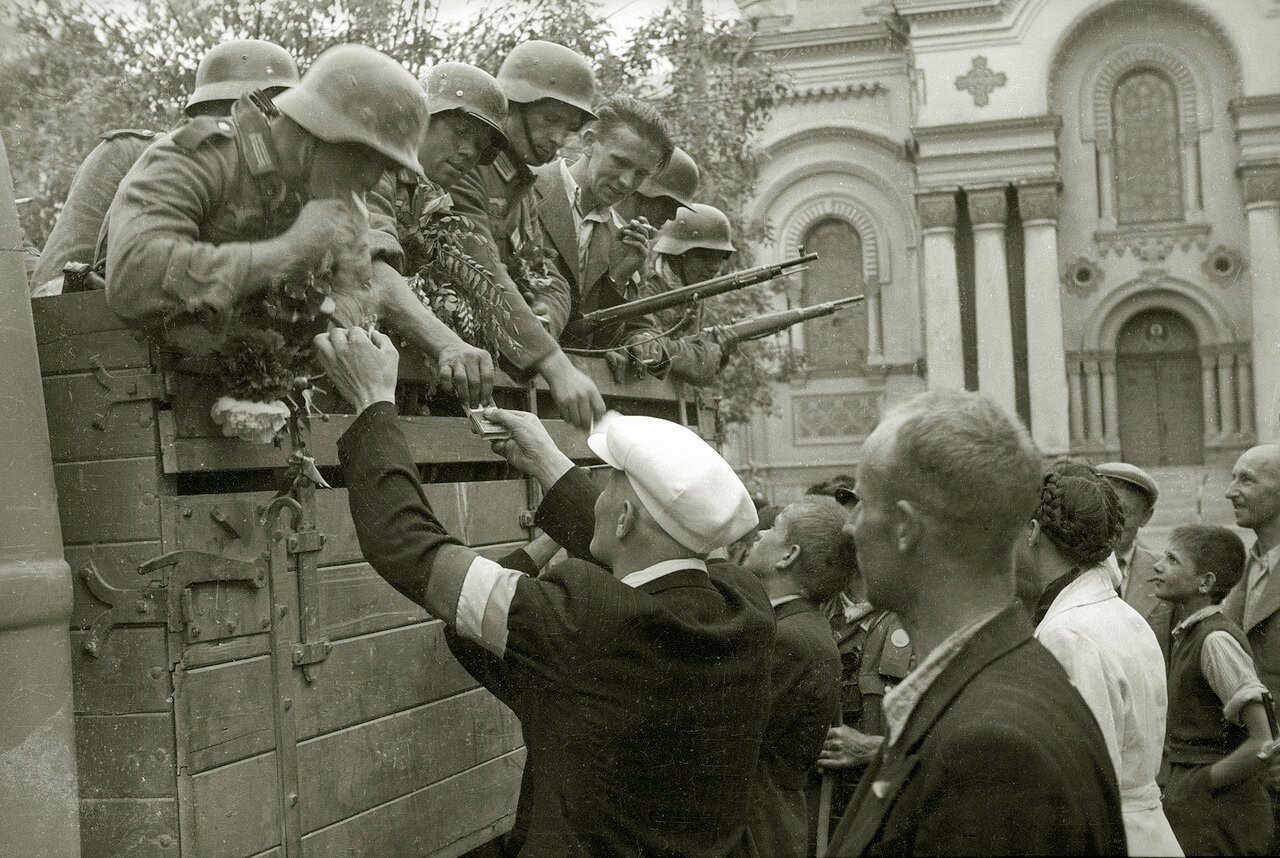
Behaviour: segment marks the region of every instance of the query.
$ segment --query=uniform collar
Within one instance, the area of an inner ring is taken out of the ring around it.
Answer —
[[[705,561],[699,559],[683,558],[663,561],[641,570],[634,571],[623,577],[621,582],[633,588],[639,588],[644,585],[674,572],[689,570],[707,572],[707,566]]]

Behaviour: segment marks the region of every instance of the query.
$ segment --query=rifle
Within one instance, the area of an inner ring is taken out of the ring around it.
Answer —
[[[812,319],[829,315],[864,300],[865,295],[856,295],[816,305],[800,308],[773,312],[727,325],[708,327],[703,331],[715,335],[722,346],[758,339],[779,332],[796,324]]]
[[[594,330],[599,327],[621,322],[634,317],[642,316],[769,281],[818,258],[817,253],[808,253],[796,258],[775,264],[759,266],[723,275],[704,281],[585,314],[574,324],[584,330]]]

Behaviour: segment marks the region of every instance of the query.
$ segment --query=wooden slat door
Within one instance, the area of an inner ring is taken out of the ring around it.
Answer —
[[[1155,355],[1120,355],[1117,360],[1119,427],[1123,460],[1141,466],[1198,465],[1204,462],[1203,438],[1202,387],[1199,356],[1194,353],[1171,353]]]

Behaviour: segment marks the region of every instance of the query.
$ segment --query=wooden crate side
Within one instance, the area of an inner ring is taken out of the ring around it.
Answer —
[[[82,858],[179,858],[178,817],[177,802],[174,798],[82,799],[80,803],[81,850]]]
[[[318,635],[335,640],[426,620],[428,616],[423,609],[393,589],[366,562],[348,565],[324,568],[317,571],[315,601]]]
[[[135,713],[170,711],[171,678],[168,668],[168,653],[165,629],[161,626],[129,626],[115,628],[99,648],[97,656],[91,655],[84,647],[88,634],[75,630],[71,634],[74,704],[77,714],[117,715]]]
[[[183,672],[176,676],[175,705],[180,708],[180,733],[178,740],[184,743],[190,772],[194,774],[268,751],[275,747],[272,670],[269,657],[262,656]]]
[[[268,850],[280,844],[280,804],[276,757],[273,752],[194,775],[190,783],[191,856],[201,858],[241,858]]]
[[[93,371],[100,368],[115,372],[120,370],[143,369],[152,365],[149,343],[144,333],[126,330],[111,330],[65,335],[38,343],[38,353],[42,374],[48,376]]]
[[[300,743],[297,751],[303,832],[313,831],[466,770],[521,746],[516,717],[484,690],[476,690]]]
[[[129,399],[121,401],[115,388],[127,389],[132,382],[141,389],[153,383],[151,372],[128,370],[116,373],[107,387],[92,374],[81,374],[44,377],[43,384],[47,420],[53,461],[61,462],[153,456],[157,443],[153,401],[149,399]]]
[[[122,715],[78,715],[75,725],[80,796],[87,798],[161,798],[177,795],[173,760],[174,736],[173,718],[167,713]]]
[[[439,782],[304,837],[302,842],[304,858],[380,858],[392,855],[432,856],[436,858],[454,858],[491,840],[510,829],[513,822],[525,753],[522,749],[501,756]]]
[[[159,485],[156,459],[142,458],[60,464],[54,466],[63,539],[67,545],[107,542],[133,542],[160,539]]]

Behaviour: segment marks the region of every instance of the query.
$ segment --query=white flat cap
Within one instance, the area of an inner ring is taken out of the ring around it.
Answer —
[[[644,507],[666,533],[688,549],[703,555],[730,544],[755,528],[759,518],[749,493],[730,465],[705,441],[689,429],[674,422],[646,416],[627,416],[609,413],[588,438],[590,449],[611,467],[624,472]]]

